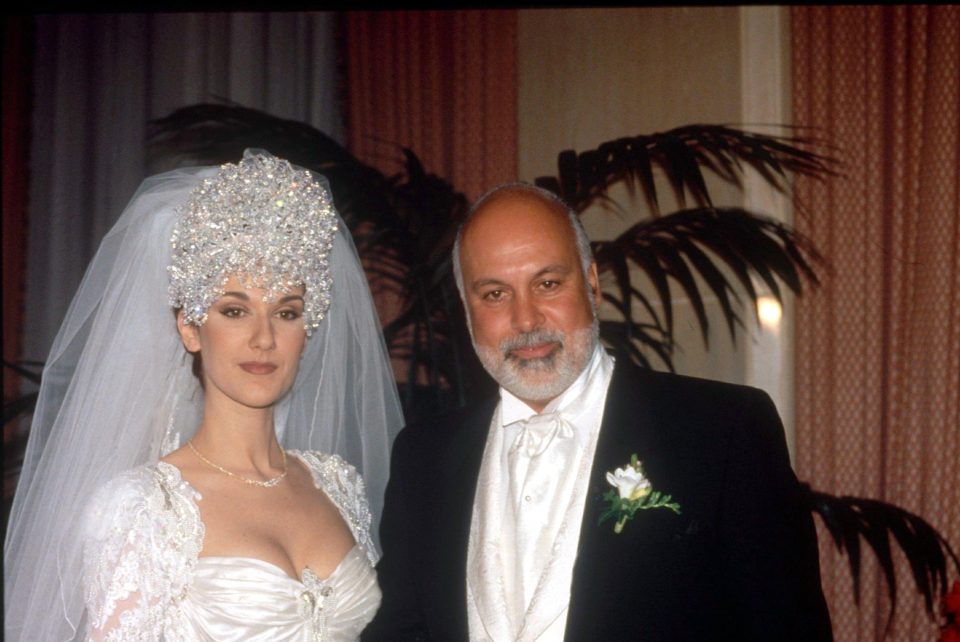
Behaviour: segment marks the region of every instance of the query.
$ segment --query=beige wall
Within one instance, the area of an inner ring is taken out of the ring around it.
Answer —
[[[776,7],[692,7],[682,8],[590,9],[533,9],[520,11],[519,40],[519,177],[524,180],[555,173],[557,154],[564,149],[585,150],[621,136],[653,133],[686,124],[703,123],[740,124],[786,122],[788,75],[784,67],[785,11]],[[774,332],[759,333],[753,324],[734,346],[714,300],[709,303],[711,324],[710,349],[705,351],[697,324],[684,298],[675,299],[676,333],[682,349],[674,360],[680,373],[754,385],[765,388],[776,402],[792,437],[792,381],[790,361],[790,323]],[[590,210],[583,218],[591,238],[612,238],[646,212],[639,201],[632,202],[623,189],[612,194],[625,211]],[[789,215],[784,204],[748,179],[746,195],[724,185],[711,185],[715,201],[723,206],[748,204],[784,219]],[[675,206],[665,185],[661,206],[666,213]]]

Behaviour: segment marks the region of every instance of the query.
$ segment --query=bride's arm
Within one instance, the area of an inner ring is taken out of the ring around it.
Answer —
[[[86,512],[84,527],[84,595],[88,613],[88,635],[90,640],[161,640],[170,621],[170,610],[177,587],[184,585],[189,565],[184,563],[182,542],[176,536],[185,530],[177,515],[170,491],[161,485],[156,470],[151,467],[143,467],[128,472],[113,480],[97,493]]]
[[[97,561],[92,564],[85,586],[85,595],[89,617],[88,640],[95,642],[131,639],[160,640],[162,635],[162,614],[158,612],[160,604],[159,599],[143,590],[143,564],[137,560],[143,556],[134,544],[127,544],[114,559],[101,567]]]

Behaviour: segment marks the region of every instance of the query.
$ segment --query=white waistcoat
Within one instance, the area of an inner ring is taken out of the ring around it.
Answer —
[[[467,604],[469,633],[471,642],[563,641],[573,570],[592,463],[608,388],[613,369],[613,359],[598,345],[585,370],[567,390],[545,407],[540,415],[510,393],[501,388],[501,400],[493,416],[478,477],[470,531],[467,565]],[[524,428],[524,421],[533,417],[533,423],[544,424],[533,437]],[[531,459],[520,454],[523,449],[538,453]]]

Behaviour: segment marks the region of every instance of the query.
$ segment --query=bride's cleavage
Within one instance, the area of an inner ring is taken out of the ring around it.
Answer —
[[[321,577],[308,566],[303,567],[298,576],[294,576],[277,564],[260,558],[248,556],[230,556],[218,555],[198,557],[198,563],[211,562],[235,562],[252,566],[268,566],[271,572],[302,584],[304,583],[304,574],[309,572],[315,576],[319,582],[329,582],[338,574],[350,557],[359,553],[359,544],[355,543],[327,576]]]
[[[292,573],[281,565],[258,557],[247,555],[201,555],[197,557],[198,563],[203,563],[204,560],[219,561],[253,562],[257,565],[267,566],[289,579],[304,584],[303,576],[307,570],[321,582],[326,582],[338,574],[348,558],[361,552],[359,543],[354,540],[354,543],[326,576],[322,577],[307,565],[303,566],[299,573],[295,575],[297,566],[291,563],[290,568],[295,572]],[[199,515],[200,511],[199,501],[202,501],[202,495],[183,475],[182,471],[174,464],[160,460],[159,465],[169,467],[176,475],[177,480],[185,485],[199,499],[192,501]],[[305,466],[300,457],[293,453],[294,456],[287,457],[290,463]],[[319,486],[317,490],[327,496]],[[327,501],[333,502],[327,497]],[[201,524],[204,525],[201,517]]]

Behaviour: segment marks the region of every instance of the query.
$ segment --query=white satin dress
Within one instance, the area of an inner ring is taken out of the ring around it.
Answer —
[[[356,640],[379,606],[380,593],[373,567],[377,559],[370,535],[371,518],[362,480],[354,468],[335,455],[291,451],[310,468],[316,486],[332,500],[351,529],[356,543],[329,577],[321,579],[308,568],[296,579],[270,562],[244,557],[198,557],[204,539],[198,504],[200,494],[181,477],[178,468],[163,462],[130,470],[108,483],[95,497],[87,513],[85,525],[84,572],[89,639],[95,640],[344,642]]]

